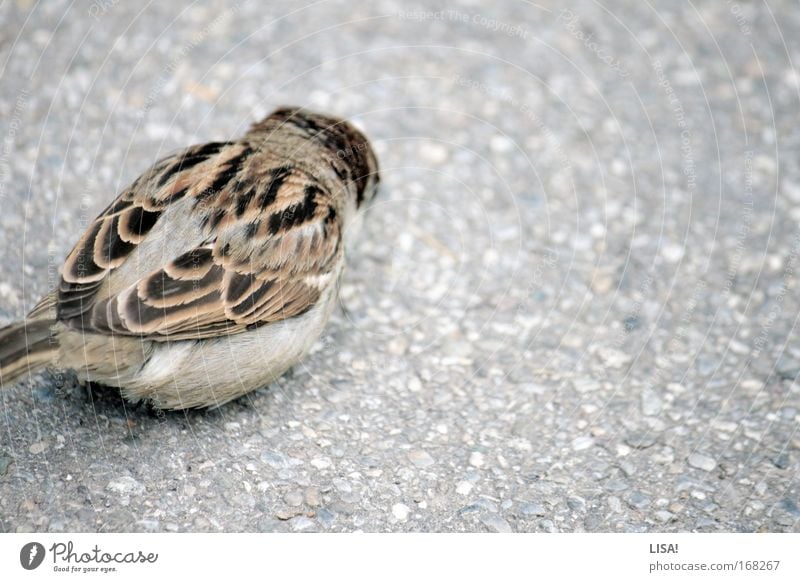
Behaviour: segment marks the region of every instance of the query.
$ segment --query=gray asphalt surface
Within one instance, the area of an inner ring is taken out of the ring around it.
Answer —
[[[797,342],[800,175],[798,108],[800,13],[791,2],[530,2],[369,3],[210,2],[193,5],[16,1],[0,4],[0,323],[20,318],[55,281],[57,267],[90,219],[156,158],[191,143],[230,138],[279,104],[300,104],[353,118],[374,141],[382,164],[384,189],[350,255],[339,309],[308,359],[278,382],[215,411],[161,414],[124,403],[112,389],[86,394],[71,381],[50,374],[0,393],[0,531],[800,531],[800,347]]]

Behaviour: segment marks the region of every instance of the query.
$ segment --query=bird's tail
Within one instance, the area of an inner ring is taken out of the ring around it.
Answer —
[[[0,329],[0,387],[10,387],[27,375],[32,374],[51,363],[58,349],[57,339],[52,333],[53,320],[48,318],[37,318],[15,323]]]

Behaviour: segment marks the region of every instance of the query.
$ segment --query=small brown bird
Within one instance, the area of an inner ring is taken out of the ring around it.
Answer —
[[[280,108],[255,125],[239,140],[193,146],[156,162],[95,219],[66,258],[58,287],[41,300],[25,320],[0,329],[0,382],[4,388],[42,367],[76,370],[79,380],[119,387],[129,401],[149,399],[160,409],[215,407],[274,380],[305,356],[328,320],[337,295],[337,282],[344,265],[344,233],[359,210],[376,195],[379,177],[376,157],[366,137],[348,122],[296,108]]]

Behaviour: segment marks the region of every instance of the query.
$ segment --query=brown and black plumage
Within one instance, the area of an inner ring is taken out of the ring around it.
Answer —
[[[75,369],[81,379],[119,387],[132,400],[148,398],[164,408],[214,407],[273,380],[302,358],[322,331],[336,297],[336,283],[344,264],[344,232],[361,206],[375,196],[378,180],[377,162],[368,140],[348,122],[294,108],[282,108],[256,124],[240,140],[196,145],[158,161],[115,199],[90,225],[65,260],[59,284],[23,321],[0,330],[0,379],[5,387],[44,365]]]

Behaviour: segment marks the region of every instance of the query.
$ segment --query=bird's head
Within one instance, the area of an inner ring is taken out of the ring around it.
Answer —
[[[280,107],[263,120],[253,126],[253,130],[286,131],[296,132],[303,137],[310,139],[323,148],[332,168],[343,182],[352,184],[356,197],[356,207],[361,207],[368,204],[377,195],[379,180],[379,169],[377,159],[370,143],[366,136],[351,123],[343,119],[310,111],[300,107]]]

